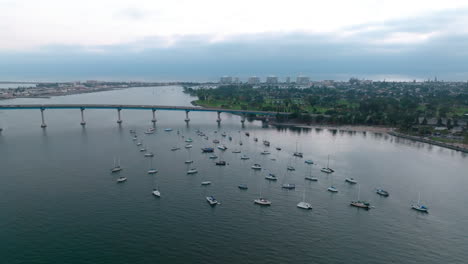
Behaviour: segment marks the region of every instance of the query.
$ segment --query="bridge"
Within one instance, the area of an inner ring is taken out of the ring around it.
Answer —
[[[221,121],[221,113],[228,113],[240,115],[242,124],[245,122],[245,117],[250,114],[267,116],[266,121],[268,121],[268,116],[285,115],[291,114],[287,112],[259,111],[249,110],[240,110],[217,108],[210,107],[206,108],[189,106],[175,106],[153,105],[128,105],[106,104],[23,104],[19,105],[0,105],[0,110],[21,110],[36,109],[41,111],[41,117],[42,121],[41,126],[43,129],[47,126],[45,122],[44,113],[45,109],[77,109],[81,111],[81,125],[86,125],[84,114],[84,109],[113,109],[117,110],[117,123],[122,124],[121,114],[121,110],[152,110],[152,122],[156,123],[156,118],[155,111],[185,111],[186,115],[185,121],[189,123],[189,112],[216,112],[218,116],[216,120],[219,124]]]

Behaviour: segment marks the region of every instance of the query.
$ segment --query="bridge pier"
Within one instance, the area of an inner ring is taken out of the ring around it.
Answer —
[[[241,117],[241,123],[244,124],[245,123],[246,117],[245,113],[243,113]]]
[[[85,126],[86,124],[85,120],[84,119],[84,112],[85,108],[82,108],[80,109],[81,113],[81,120],[80,125]]]
[[[221,115],[220,117],[221,112],[219,110],[217,113],[217,118],[216,122],[218,122],[218,124],[221,123]]]
[[[122,123],[121,116],[121,110],[123,109],[119,108],[117,109],[118,113],[118,118],[117,123],[120,124]]]
[[[156,110],[157,109],[152,109],[152,118],[151,122],[154,124],[157,122],[155,114]]]
[[[42,122],[41,124],[41,128],[45,128],[48,126],[45,124],[44,113],[45,109],[43,108],[40,109],[41,113],[41,118]]]
[[[186,110],[185,113],[186,111],[186,115],[185,122],[189,123],[188,122],[190,121],[189,114],[190,111]]]

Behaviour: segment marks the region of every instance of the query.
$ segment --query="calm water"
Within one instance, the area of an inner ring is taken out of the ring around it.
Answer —
[[[263,128],[259,122],[248,122],[242,129],[239,117],[223,114],[221,127],[217,126],[214,113],[190,113],[190,126],[184,125],[185,112],[157,112],[157,133],[148,136],[141,133],[150,126],[151,111],[132,110],[122,111],[123,124],[120,128],[116,123],[117,113],[113,110],[85,110],[86,128],[80,126],[79,110],[45,110],[47,130],[40,129],[40,112],[36,110],[0,111],[0,125],[5,129],[0,136],[0,257],[3,263],[332,263],[466,263],[468,243],[468,211],[464,209],[468,198],[468,156],[454,151],[379,134],[336,132],[325,130],[298,130]],[[22,99],[0,102],[4,104],[19,103],[108,103],[189,105],[192,98],[182,93],[180,87],[132,88],[131,89],[44,99]],[[230,148],[224,153],[216,152],[230,164],[219,168],[199,148],[214,145],[210,142],[217,137]],[[147,175],[149,161],[130,138],[129,129],[136,129],[147,148],[155,152],[154,165],[160,172],[154,176]],[[345,177],[353,177],[360,182],[360,197],[370,201],[376,208],[366,211],[350,207],[348,202],[357,197],[358,186],[345,183]],[[125,184],[116,184],[117,174],[109,173],[114,157],[120,157],[124,169],[120,174],[129,178]],[[419,197],[430,209],[429,215],[410,210],[410,203]],[[307,169],[305,158],[313,160],[312,173],[320,178],[318,182],[308,182],[303,179]],[[274,205],[266,208],[257,206],[252,201],[261,194],[269,198]],[[195,161],[194,165],[200,172],[195,175],[187,175],[184,161],[190,157]],[[302,200],[304,190],[314,210],[306,211],[297,208],[296,204]],[[325,164],[330,153],[330,166],[337,171],[332,175],[325,175],[318,170]],[[271,156],[259,155],[265,148],[260,141],[264,139],[272,141]],[[215,195],[221,204],[212,209],[205,200],[206,195]],[[387,198],[380,197],[373,191],[377,186],[387,189],[391,195]],[[304,155],[304,160],[291,158],[297,142]],[[264,177],[270,170],[279,176],[278,182],[267,182]],[[240,161],[240,155],[231,152],[235,147],[250,156],[250,161]],[[182,135],[193,139],[193,148],[187,152]],[[281,183],[295,183],[296,190],[288,191],[280,189]],[[266,170],[256,173],[249,168],[254,163],[261,163]],[[162,193],[161,199],[154,198],[150,193],[156,184]],[[340,190],[336,195],[325,191],[332,183]],[[209,135],[209,142],[196,135],[197,128]],[[233,141],[221,137],[217,131],[226,131]],[[287,164],[297,167],[295,172],[286,174]],[[243,191],[236,187],[241,183],[247,183],[250,189]],[[213,181],[211,186],[199,186],[205,180]],[[169,151],[172,146],[182,147],[180,151]],[[166,127],[174,128],[173,132],[163,132]],[[245,130],[251,133],[251,138],[244,136]],[[253,141],[254,135],[259,138],[258,144]],[[282,147],[283,151],[275,151],[276,146]]]

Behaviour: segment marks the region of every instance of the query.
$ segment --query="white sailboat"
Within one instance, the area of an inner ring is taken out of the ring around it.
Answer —
[[[148,174],[154,174],[158,172],[158,170],[153,168],[153,158],[151,158],[150,161],[150,165],[148,170]]]
[[[116,158],[114,158],[114,166],[111,170],[112,173],[118,172],[122,170],[121,166],[120,165],[120,159],[119,157],[118,164],[116,162]]]
[[[310,203],[305,202],[305,196],[306,188],[304,187],[303,197],[302,201],[297,204],[298,209],[299,208],[308,210],[312,209],[312,207]]]
[[[322,168],[321,171],[327,173],[333,173],[334,171],[333,169],[329,168],[329,156],[328,154],[327,166],[326,168]]]
[[[254,203],[259,205],[262,206],[270,206],[272,204],[271,201],[270,201],[262,196],[262,193],[263,181],[260,185],[260,193],[259,198],[256,199],[255,198]]]
[[[296,149],[294,153],[293,152],[293,156],[302,158],[303,157],[303,153],[298,151],[298,143],[296,140]]]
[[[330,192],[334,193],[338,192],[338,190],[333,184],[333,175],[332,177],[331,181],[332,179],[332,184],[327,190]]]
[[[313,181],[318,181],[318,178],[313,176],[312,175],[312,168],[313,167],[309,166],[306,165],[308,172],[307,174],[306,172],[305,178],[306,180]]]
[[[413,209],[418,211],[427,213],[428,211],[428,207],[425,207],[427,206],[421,204],[420,201],[420,191],[418,194],[418,200],[416,204],[412,204],[411,207]]]

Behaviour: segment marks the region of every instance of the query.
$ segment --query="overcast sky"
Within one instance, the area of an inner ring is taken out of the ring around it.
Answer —
[[[86,79],[188,80],[215,80],[221,75],[231,75],[245,78],[251,75],[265,76],[270,75],[284,76],[309,75],[313,80],[330,79],[347,79],[351,77],[382,79],[423,79],[437,77],[448,80],[468,80],[468,0],[424,0],[366,0],[328,1],[296,0],[283,1],[243,0],[131,0],[87,0],[75,1],[53,0],[0,0],[0,80],[63,80]]]

